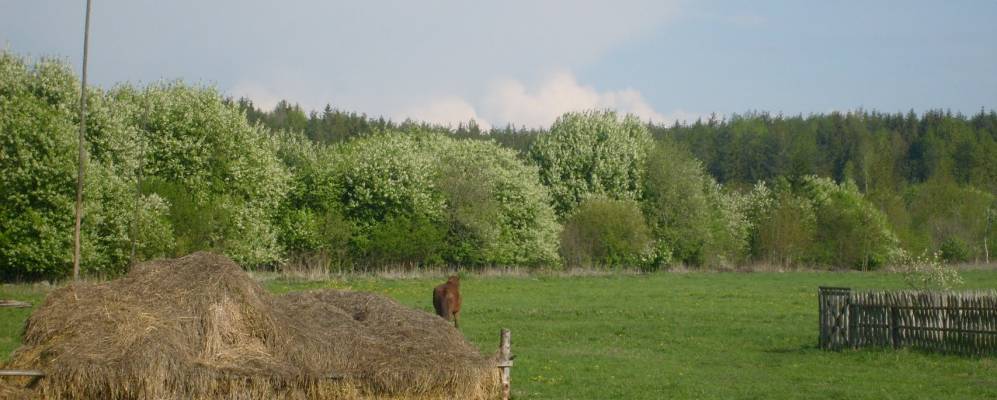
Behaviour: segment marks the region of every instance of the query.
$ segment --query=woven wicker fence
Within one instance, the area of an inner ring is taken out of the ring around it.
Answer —
[[[963,293],[920,291],[882,291],[878,292],[856,291],[845,288],[820,287],[819,291],[820,331],[819,344],[821,348],[833,350],[864,347],[908,347],[937,352],[976,355],[997,355],[997,291]]]

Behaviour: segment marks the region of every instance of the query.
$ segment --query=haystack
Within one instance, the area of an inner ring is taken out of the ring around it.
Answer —
[[[371,294],[331,290],[272,296],[227,258],[202,251],[179,259],[142,263],[125,277],[104,283],[76,283],[54,291],[26,323],[22,347],[14,353],[5,368],[38,369],[48,373],[44,379],[14,381],[11,394],[28,390],[32,398],[59,399],[489,399],[498,396],[498,375],[494,358],[483,356],[443,319],[422,311],[409,309],[390,299]]]

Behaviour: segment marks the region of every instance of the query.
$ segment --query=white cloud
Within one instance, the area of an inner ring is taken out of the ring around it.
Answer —
[[[534,127],[548,127],[561,115],[567,112],[595,109],[611,109],[623,114],[633,114],[645,121],[649,120],[661,124],[670,124],[677,120],[681,122],[693,121],[703,115],[680,109],[664,114],[654,109],[643,97],[639,91],[631,88],[619,90],[600,91],[590,86],[580,84],[571,72],[563,71],[551,75],[534,87],[530,87],[518,80],[506,79],[494,81],[479,101],[473,102],[456,95],[440,96],[403,108],[398,112],[392,113],[393,118],[400,120],[407,118],[451,126],[474,119],[485,130],[495,124]]]
[[[687,123],[692,123],[699,119],[707,120],[710,115],[708,114],[691,112],[681,109],[677,109],[665,115],[663,121],[656,121],[669,125],[677,121],[684,124]],[[724,115],[718,114],[717,113],[716,118],[724,118]]]
[[[467,122],[473,118],[482,129],[490,129],[491,125],[477,114],[474,107],[466,101],[458,97],[445,97],[432,100],[425,104],[412,107],[398,114],[401,119],[410,118],[414,120],[453,126],[458,123]]]
[[[623,0],[616,2],[585,0],[513,0],[502,2],[360,2],[308,0],[309,6],[289,7],[266,0],[245,0],[236,7],[218,5],[229,1],[199,5],[199,20],[213,21],[212,16],[222,12],[225,21],[239,21],[221,34],[198,25],[183,33],[193,45],[182,48],[184,63],[201,65],[189,68],[209,75],[228,91],[247,91],[243,81],[258,83],[255,93],[262,98],[276,95],[318,110],[328,101],[335,107],[394,117],[413,111],[429,112],[430,102],[442,101],[437,96],[456,96],[477,107],[493,78],[506,76],[532,82],[560,68],[575,68],[595,63],[619,45],[651,33],[680,14],[678,0]],[[200,36],[212,38],[207,44],[193,39]],[[261,19],[270,29],[256,29]]]
[[[244,97],[250,99],[257,108],[264,110],[272,110],[280,100],[285,99],[285,97],[262,85],[250,82],[242,82],[233,86],[229,93],[232,97],[239,98]]]
[[[532,90],[517,80],[503,80],[495,83],[483,101],[483,114],[491,120],[533,127],[545,127],[550,125],[557,117],[566,112],[590,109],[613,109],[621,113],[632,113],[644,120],[651,120],[657,122],[669,122],[670,118],[653,109],[637,90],[630,88],[619,90],[601,92],[592,87],[580,84],[570,72],[563,71],[554,74]]]

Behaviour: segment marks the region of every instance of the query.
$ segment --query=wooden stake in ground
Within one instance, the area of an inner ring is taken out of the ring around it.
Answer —
[[[511,334],[509,329],[502,328],[500,335],[500,350],[498,362],[498,366],[501,370],[502,400],[507,400],[510,398],[511,368],[513,365],[513,357],[511,354]]]
[[[82,210],[82,196],[84,177],[84,169],[86,154],[85,146],[86,88],[88,52],[89,32],[92,0],[87,0],[85,20],[82,72],[80,118],[79,142],[78,147],[78,173],[76,191],[75,216],[74,245],[73,270],[74,280],[79,280],[80,264],[80,234]]]

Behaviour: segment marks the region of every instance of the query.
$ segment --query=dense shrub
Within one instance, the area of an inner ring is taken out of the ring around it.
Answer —
[[[988,215],[994,207],[995,196],[969,186],[963,186],[946,179],[936,179],[909,188],[905,197],[910,218],[910,239],[906,246],[913,252],[929,252],[940,251],[944,260],[952,262],[967,261],[974,258],[983,258],[987,252],[983,245],[990,240],[992,223],[988,224]]]
[[[354,263],[380,265],[392,263],[429,264],[442,262],[469,265],[536,265],[557,262],[557,237],[559,230],[545,190],[537,180],[536,170],[518,161],[514,152],[489,142],[450,139],[440,135],[387,133],[354,140],[320,151],[314,162],[307,162],[297,175],[289,198],[295,202],[289,209],[305,208],[316,215],[336,215],[337,225],[348,227],[349,255]]]
[[[288,167],[292,174],[287,195],[278,215],[279,240],[287,255],[289,264],[311,268],[345,267],[350,265],[350,246],[354,227],[345,218],[342,211],[340,185],[337,180],[335,159],[330,151],[321,151],[298,134],[283,132],[278,135],[278,155]]]
[[[836,185],[831,179],[810,176],[804,178],[800,192],[813,205],[816,218],[816,235],[811,257],[813,261],[819,264],[857,268],[865,270],[882,266],[887,261],[894,256],[898,249],[898,242],[887,222],[884,214],[867,201],[851,181]]]
[[[728,193],[706,173],[701,164],[688,153],[667,142],[659,142],[648,155],[646,176],[644,180],[642,207],[655,238],[667,244],[676,260],[691,265],[730,265],[741,261],[748,251],[748,243],[751,225],[746,216],[747,199],[737,193]]]
[[[750,199],[736,191],[725,189],[711,177],[707,180],[706,187],[707,198],[710,205],[709,234],[704,253],[705,264],[729,267],[743,262],[750,251],[749,237],[753,227],[746,214]]]
[[[771,190],[765,183],[758,184],[753,191],[756,206],[750,214],[754,227],[752,234],[752,254],[756,260],[788,267],[807,262],[807,258],[814,244],[816,235],[816,215],[812,203],[806,199],[796,195],[786,180],[777,180],[775,189]]]
[[[75,187],[75,142],[73,138],[74,124],[66,109],[72,100],[62,92],[71,91],[71,81],[58,90],[40,90],[38,82],[66,80],[67,73],[45,74],[46,61],[30,69],[21,59],[0,52],[0,153],[0,232],[0,266],[5,275],[51,275],[64,274],[71,260],[72,201]]]
[[[117,89],[112,95],[138,105],[128,115],[130,124],[137,127],[143,142],[143,174],[150,183],[146,188],[166,199],[170,207],[170,219],[176,238],[176,254],[195,250],[210,249],[222,252],[243,265],[265,265],[279,262],[284,254],[278,242],[276,225],[278,210],[288,189],[289,174],[277,156],[278,145],[272,136],[261,128],[250,126],[241,112],[234,105],[228,104],[214,89],[171,83],[152,85],[140,91],[127,86]]]
[[[78,82],[64,63],[46,60],[29,67],[22,59],[3,52],[0,56],[0,273],[6,276],[35,277],[60,277],[70,273],[75,192],[79,91]],[[136,148],[129,136],[135,132],[116,110],[124,107],[115,99],[98,90],[88,91],[87,178],[84,193],[84,204],[81,266],[84,273],[114,274],[124,270],[130,258],[133,237],[138,257],[162,255],[160,240],[170,235],[161,222],[166,212],[162,199],[155,196],[136,196],[135,174]],[[137,219],[150,222],[144,225],[132,223]]]
[[[540,180],[551,192],[555,209],[561,217],[568,214],[589,195],[600,195],[611,198],[636,200],[640,198],[644,161],[652,141],[646,127],[636,116],[628,115],[620,120],[614,111],[567,112],[555,121],[548,134],[541,135],[529,151],[529,157],[540,168]]]
[[[905,282],[913,289],[924,290],[949,290],[964,283],[959,271],[955,268],[944,264],[940,253],[937,252],[931,255],[913,256],[903,250],[899,250],[892,261],[894,269],[903,274]]]
[[[491,142],[446,139],[436,136],[430,141],[439,160],[433,183],[441,193],[445,205],[444,220],[449,233],[450,262],[513,265],[548,265],[557,263],[557,239],[561,228],[555,217],[546,188],[539,183],[537,169],[520,161],[513,150],[503,148]]]
[[[748,213],[752,222],[752,253],[757,260],[786,265],[805,264],[864,269],[870,269],[880,267],[897,256],[899,250],[898,242],[883,213],[864,197],[852,182],[838,184],[829,179],[807,175],[794,184],[780,178],[771,188],[761,182],[754,190],[752,196],[756,206]]]
[[[87,273],[111,276],[125,272],[132,261],[132,245],[134,240],[136,259],[141,260],[169,255],[173,244],[173,234],[168,215],[168,204],[156,194],[137,197],[134,183],[116,174],[104,164],[92,162],[88,166],[84,190],[85,196],[81,233],[81,265]]]
[[[495,243],[500,235],[499,225],[495,223],[502,215],[499,199],[492,196],[494,179],[488,175],[492,170],[482,165],[482,160],[472,160],[465,157],[456,157],[455,163],[442,165],[436,183],[445,201],[446,209],[444,215],[445,223],[448,234],[445,259],[471,264],[481,264],[486,262],[487,257],[482,248],[488,244]]]
[[[814,245],[816,233],[816,217],[812,204],[789,193],[781,192],[772,211],[758,228],[758,253],[769,262],[789,266],[805,261],[808,250]]]
[[[970,260],[970,250],[968,245],[959,238],[952,237],[943,241],[939,248],[940,255],[943,260],[947,262],[964,262]]]
[[[629,200],[616,200],[594,197],[584,201],[567,217],[561,237],[561,254],[568,266],[596,267],[610,266],[640,266],[644,257],[654,251],[652,238],[637,203]]]
[[[410,216],[403,214],[391,216],[372,225],[366,233],[365,240],[358,247],[357,258],[366,264],[377,266],[402,264],[415,265],[436,265],[441,264],[443,260],[441,255],[446,233],[440,224],[423,215]]]

